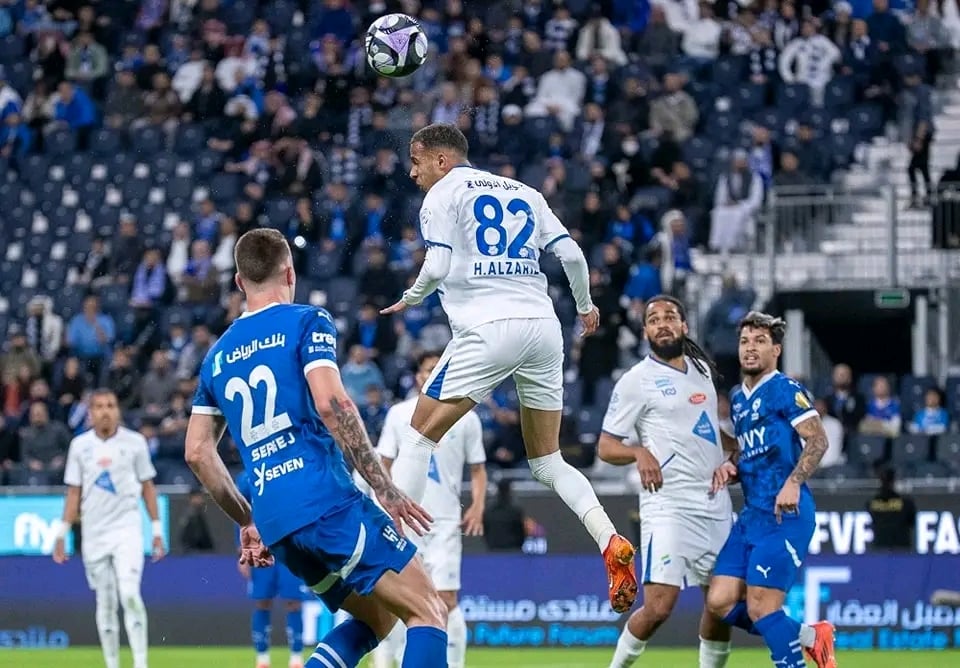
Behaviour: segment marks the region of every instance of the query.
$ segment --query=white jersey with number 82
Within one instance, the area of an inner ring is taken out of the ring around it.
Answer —
[[[420,213],[421,231],[426,244],[449,248],[452,254],[450,271],[437,291],[455,334],[466,331],[486,322],[512,318],[556,318],[553,303],[547,292],[547,280],[540,270],[539,253],[569,234],[538,191],[520,182],[467,166],[461,166],[453,169],[432,187],[425,197]]]

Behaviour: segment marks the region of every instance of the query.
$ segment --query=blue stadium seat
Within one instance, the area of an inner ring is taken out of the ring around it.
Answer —
[[[152,156],[162,150],[164,141],[164,137],[162,129],[152,125],[148,125],[134,129],[130,133],[131,149],[138,160],[143,160]]]
[[[182,156],[192,157],[205,148],[206,142],[206,135],[202,126],[195,124],[183,124],[178,127],[174,142],[174,151],[178,154]]]
[[[711,114],[707,121],[706,128],[706,134],[719,145],[730,146],[737,144],[740,137],[740,116],[734,113],[728,112]]]
[[[111,156],[115,155],[121,151],[121,141],[119,135],[114,130],[106,128],[102,128],[95,131],[92,136],[90,144],[92,154],[96,156]]]
[[[934,460],[946,465],[956,472],[960,474],[960,434],[956,433],[950,433],[937,436],[934,445]]]
[[[295,200],[287,198],[269,199],[265,204],[265,213],[270,227],[279,228],[286,225],[294,215],[295,211]]]
[[[818,478],[829,480],[833,482],[840,483],[849,480],[859,480],[873,477],[872,471],[866,466],[860,463],[847,462],[841,465],[825,468],[818,471]]]
[[[66,173],[66,181],[75,187],[79,187],[86,183],[90,178],[92,163],[90,156],[84,153],[74,153],[67,158],[63,165]]]
[[[97,291],[100,298],[101,306],[103,311],[115,316],[120,313],[126,308],[129,298],[129,287],[126,285],[119,284],[117,285],[107,285],[102,287]]]
[[[778,109],[791,117],[795,117],[800,113],[806,110],[810,105],[810,92],[809,87],[805,84],[786,84],[781,86],[778,91],[776,99]]]
[[[180,158],[174,153],[170,152],[162,152],[153,156],[150,167],[152,176],[154,180],[165,183],[169,181],[175,173]]]
[[[930,460],[931,444],[931,437],[921,434],[902,434],[893,439],[890,451],[890,461],[896,466],[926,461]]]
[[[946,381],[945,392],[945,407],[950,414],[953,421],[960,421],[960,376],[949,376]]]
[[[26,45],[22,37],[16,34],[10,34],[0,39],[0,62],[5,63],[14,63],[22,60],[26,54]]]
[[[145,204],[153,183],[152,179],[130,178],[124,182],[122,190],[125,205],[131,208],[137,208]]]
[[[176,206],[184,205],[188,205],[191,201],[196,181],[191,177],[187,177],[173,176],[166,185],[166,197],[168,201]]]
[[[869,467],[880,461],[885,461],[887,457],[887,439],[881,436],[874,436],[859,434],[853,434],[848,438],[847,457],[849,462]]]
[[[238,197],[240,192],[240,188],[236,174],[218,173],[212,177],[209,184],[210,196],[216,203],[220,204],[233,203]]]
[[[835,77],[827,86],[824,92],[824,108],[833,110],[842,111],[853,105],[855,98],[855,86],[851,77]]]
[[[828,129],[833,116],[830,112],[824,109],[810,108],[805,111],[800,115],[798,120],[818,132],[823,132]]]
[[[580,438],[581,443],[586,444],[596,444],[602,429],[602,424],[606,409],[606,406],[595,406],[593,407],[582,407],[578,415]]]
[[[327,297],[327,309],[335,315],[352,314],[356,311],[358,304],[356,304],[357,291],[357,287],[354,279],[346,277],[336,277],[329,282],[326,289]]]
[[[203,177],[208,176],[216,172],[223,165],[223,156],[218,152],[211,150],[204,150],[195,156],[193,161],[195,172],[198,177]]]
[[[556,120],[551,117],[543,116],[545,117],[533,117],[524,119],[524,127],[525,135],[529,140],[528,144],[530,149],[542,154],[545,153],[551,135],[559,131],[559,126]]]
[[[107,157],[107,168],[110,181],[116,184],[122,183],[132,176],[137,160],[133,154],[121,152]]]
[[[748,114],[763,108],[765,101],[765,95],[766,91],[765,86],[759,84],[749,83],[739,85],[735,90],[734,97],[734,103],[742,113]]]
[[[338,274],[342,259],[341,251],[338,249],[331,251],[325,251],[319,248],[313,248],[308,251],[307,275],[311,278],[317,279],[323,281],[329,280]]]
[[[938,462],[923,461],[921,462],[914,462],[904,466],[902,475],[909,478],[925,480],[932,480],[950,478],[953,473],[949,466]]]
[[[25,58],[20,58],[15,61],[6,65],[7,78],[10,85],[25,99],[30,92],[34,84],[33,79],[33,63],[29,60]]]
[[[44,139],[44,150],[47,155],[60,157],[72,154],[76,149],[76,135],[69,129],[58,128],[47,133]]]
[[[917,411],[923,408],[925,395],[927,390],[936,388],[936,381],[933,377],[927,376],[918,377],[910,375],[906,375],[900,378],[899,387],[899,395],[902,414],[905,421],[910,420]]]
[[[848,114],[850,125],[857,137],[863,140],[870,139],[879,134],[883,129],[883,123],[884,113],[882,107],[878,104],[867,103],[855,106]]]
[[[271,29],[271,34],[284,34],[290,32],[294,14],[298,11],[297,4],[283,0],[275,0],[269,4],[269,11],[265,12],[266,19]]]
[[[852,162],[857,142],[857,138],[851,134],[841,134],[831,133],[828,138],[828,145],[831,158],[831,162],[834,168],[841,169],[847,168]]]
[[[711,68],[711,77],[712,81],[719,89],[732,90],[738,86],[743,82],[745,73],[745,64],[742,58],[735,57],[721,57],[714,62]]]

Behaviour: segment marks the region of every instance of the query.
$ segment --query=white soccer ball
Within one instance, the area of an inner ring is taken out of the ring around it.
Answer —
[[[367,60],[372,69],[382,76],[395,78],[408,76],[417,70],[425,61],[429,45],[426,35],[417,20],[405,14],[396,13],[382,16],[372,23],[366,32],[365,47]]]

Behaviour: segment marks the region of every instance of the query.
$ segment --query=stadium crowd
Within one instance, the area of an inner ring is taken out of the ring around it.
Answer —
[[[851,163],[855,146],[898,119],[898,100],[909,99],[913,122],[930,114],[930,90],[960,36],[960,21],[952,2],[889,7],[887,0],[705,2],[678,0],[403,2],[168,0],[14,0],[0,4],[0,143],[3,255],[0,259],[0,330],[7,333],[0,364],[0,480],[15,484],[58,483],[70,437],[87,423],[85,395],[98,384],[117,390],[128,422],[148,437],[161,482],[192,482],[183,461],[183,436],[199,364],[211,344],[243,310],[243,298],[232,285],[233,247],[239,235],[256,226],[273,226],[288,235],[301,277],[297,297],[331,309],[341,332],[344,380],[376,438],[389,403],[411,389],[409,361],[418,350],[442,348],[450,335],[436,299],[388,321],[377,314],[413,277],[424,253],[415,222],[420,195],[406,174],[406,149],[412,132],[430,122],[454,122],[468,135],[475,163],[538,187],[591,259],[591,287],[603,318],[597,335],[579,343],[573,335],[575,314],[559,265],[544,261],[570,351],[565,436],[571,443],[602,415],[615,372],[644,354],[640,323],[644,300],[659,292],[681,293],[694,251],[727,252],[744,248],[767,187],[824,182]],[[405,81],[373,77],[365,65],[361,34],[373,18],[391,10],[418,15],[431,40],[428,63]],[[480,408],[491,465],[509,468],[522,462],[516,395],[504,387]],[[734,313],[749,307],[755,296],[730,280],[706,322],[705,344],[729,370]],[[881,385],[875,385],[865,428],[890,438],[902,430]],[[928,431],[944,419],[912,410],[919,431]],[[828,401],[851,434],[862,428]]]

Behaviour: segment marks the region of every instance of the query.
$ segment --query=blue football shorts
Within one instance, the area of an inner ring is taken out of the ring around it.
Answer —
[[[286,567],[278,561],[274,566],[263,568],[252,568],[249,586],[249,597],[254,600],[267,600],[278,599],[298,601],[304,600],[304,583]]]
[[[360,495],[357,500],[320,518],[285,537],[270,547],[276,558],[323,600],[329,610],[337,611],[351,591],[361,595],[369,595],[380,578],[388,571],[400,572],[417,552],[412,542],[400,536],[392,520],[366,496]]]
[[[798,515],[783,515],[781,524],[777,524],[771,515],[770,521],[742,521],[741,517],[734,523],[729,536],[718,556],[714,569],[714,575],[735,577],[746,581],[747,585],[772,588],[786,592],[793,586],[801,566],[806,557],[815,528],[815,516],[812,512]]]

